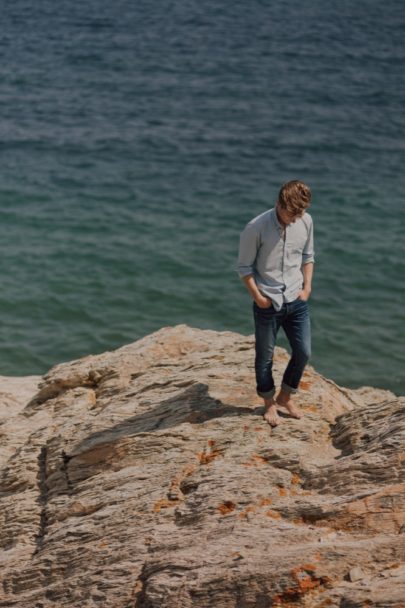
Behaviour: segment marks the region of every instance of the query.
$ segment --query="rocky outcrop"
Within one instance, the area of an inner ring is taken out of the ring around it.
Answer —
[[[181,325],[168,327],[120,349],[54,366],[44,377],[0,378],[0,607],[30,608],[65,607],[158,608],[262,608],[275,606],[360,608],[405,606],[405,452],[405,400],[385,391],[369,389],[347,390],[307,367],[298,401],[305,416],[300,421],[283,415],[283,423],[272,429],[262,418],[262,400],[255,394],[253,336],[196,329]],[[283,349],[276,349],[275,374],[278,381],[289,356]]]

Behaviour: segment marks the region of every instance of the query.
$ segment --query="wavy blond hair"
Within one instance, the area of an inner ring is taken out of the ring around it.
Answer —
[[[281,207],[291,213],[301,213],[310,206],[311,200],[311,190],[304,182],[297,180],[293,180],[283,184],[279,192],[278,201]]]

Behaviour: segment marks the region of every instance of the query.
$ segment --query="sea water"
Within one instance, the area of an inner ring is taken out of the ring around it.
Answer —
[[[2,3],[1,49],[0,142],[0,375],[42,374],[55,363],[117,348],[164,326],[184,323],[197,327],[253,334],[252,299],[235,271],[240,232],[250,219],[274,205],[280,185],[289,179],[302,179],[312,188],[316,257],[312,297],[313,363],[317,370],[347,387],[371,385],[405,393],[404,241],[405,143],[405,12],[401,0],[347,2],[236,0],[115,1],[15,0]]]

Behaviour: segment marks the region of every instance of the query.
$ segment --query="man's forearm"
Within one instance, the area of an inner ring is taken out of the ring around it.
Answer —
[[[303,285],[303,289],[306,291],[311,292],[312,288],[312,282],[314,263],[310,262],[302,266],[301,270],[302,270],[304,280]]]
[[[257,297],[261,295],[256,283],[253,275],[249,275],[242,278],[242,279],[254,301]]]

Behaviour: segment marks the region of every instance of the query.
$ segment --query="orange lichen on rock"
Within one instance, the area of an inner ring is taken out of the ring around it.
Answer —
[[[291,484],[297,484],[301,483],[302,480],[301,479],[297,474],[292,474],[291,479]]]
[[[251,505],[247,506],[244,510],[239,513],[239,517],[244,518],[242,517],[246,518],[248,513],[252,513],[257,511],[258,508],[270,505],[273,502],[271,498],[266,497],[262,497],[258,502],[256,505]]]
[[[315,565],[309,564],[295,567],[291,571],[291,575],[295,582],[295,586],[286,589],[281,593],[272,598],[273,606],[290,606],[289,602],[298,602],[302,596],[307,593],[315,590],[319,592],[319,587],[325,582],[324,578],[316,577],[314,573],[316,569]]]
[[[239,513],[239,517],[243,517],[246,518],[248,513],[252,513],[256,511],[261,507],[267,507],[267,506],[272,504],[273,500],[272,499],[267,497],[264,497],[259,499],[257,503],[255,504],[250,505],[244,509]]]
[[[215,450],[209,453],[202,452],[198,454],[198,459],[199,457],[200,464],[207,464],[209,463],[216,458],[221,455],[221,451]]]
[[[300,389],[305,390],[309,390],[312,385],[312,382],[302,380],[300,383]]]
[[[271,498],[261,498],[259,502],[259,506],[263,506],[268,505],[273,503],[271,502],[273,502]]]
[[[179,503],[179,499],[172,499],[162,498],[154,504],[153,511],[158,513],[163,508],[168,508],[173,506]]]
[[[243,466],[249,467],[254,466],[265,464],[268,465],[269,461],[264,457],[257,454],[252,454],[250,460],[244,463],[243,462]]]
[[[266,513],[267,516],[272,518],[275,519],[279,519],[281,518],[281,514],[279,512],[272,510],[268,510]]]
[[[305,411],[318,412],[318,410],[317,406],[313,405],[303,405],[303,408]]]
[[[257,454],[253,454],[252,457],[253,460],[261,464],[268,464],[268,460],[265,458]]]
[[[312,564],[304,564],[304,565],[295,567],[291,570],[291,574],[297,584],[302,592],[306,591],[320,585],[321,579],[315,576],[314,573],[316,570],[316,566]]]
[[[180,471],[172,480],[170,485],[170,489],[173,493],[173,491],[177,491],[181,482],[188,476],[194,472],[197,467],[197,465],[193,464],[189,464]]]
[[[251,513],[256,511],[256,507],[255,507],[253,505],[246,507],[244,510],[240,512],[238,516],[241,518],[247,518],[247,514],[250,513]]]
[[[210,439],[207,443],[208,443],[208,448],[204,448],[203,452],[197,453],[197,457],[200,463],[200,464],[204,465],[208,464],[213,460],[218,457],[222,455],[222,451],[217,449],[212,449],[215,444],[214,440]]]
[[[227,500],[218,506],[218,510],[220,511],[222,515],[225,515],[235,510],[236,506],[236,505],[233,501]]]
[[[285,496],[287,495],[287,491],[285,487],[279,486],[278,489],[279,495],[284,497]]]

